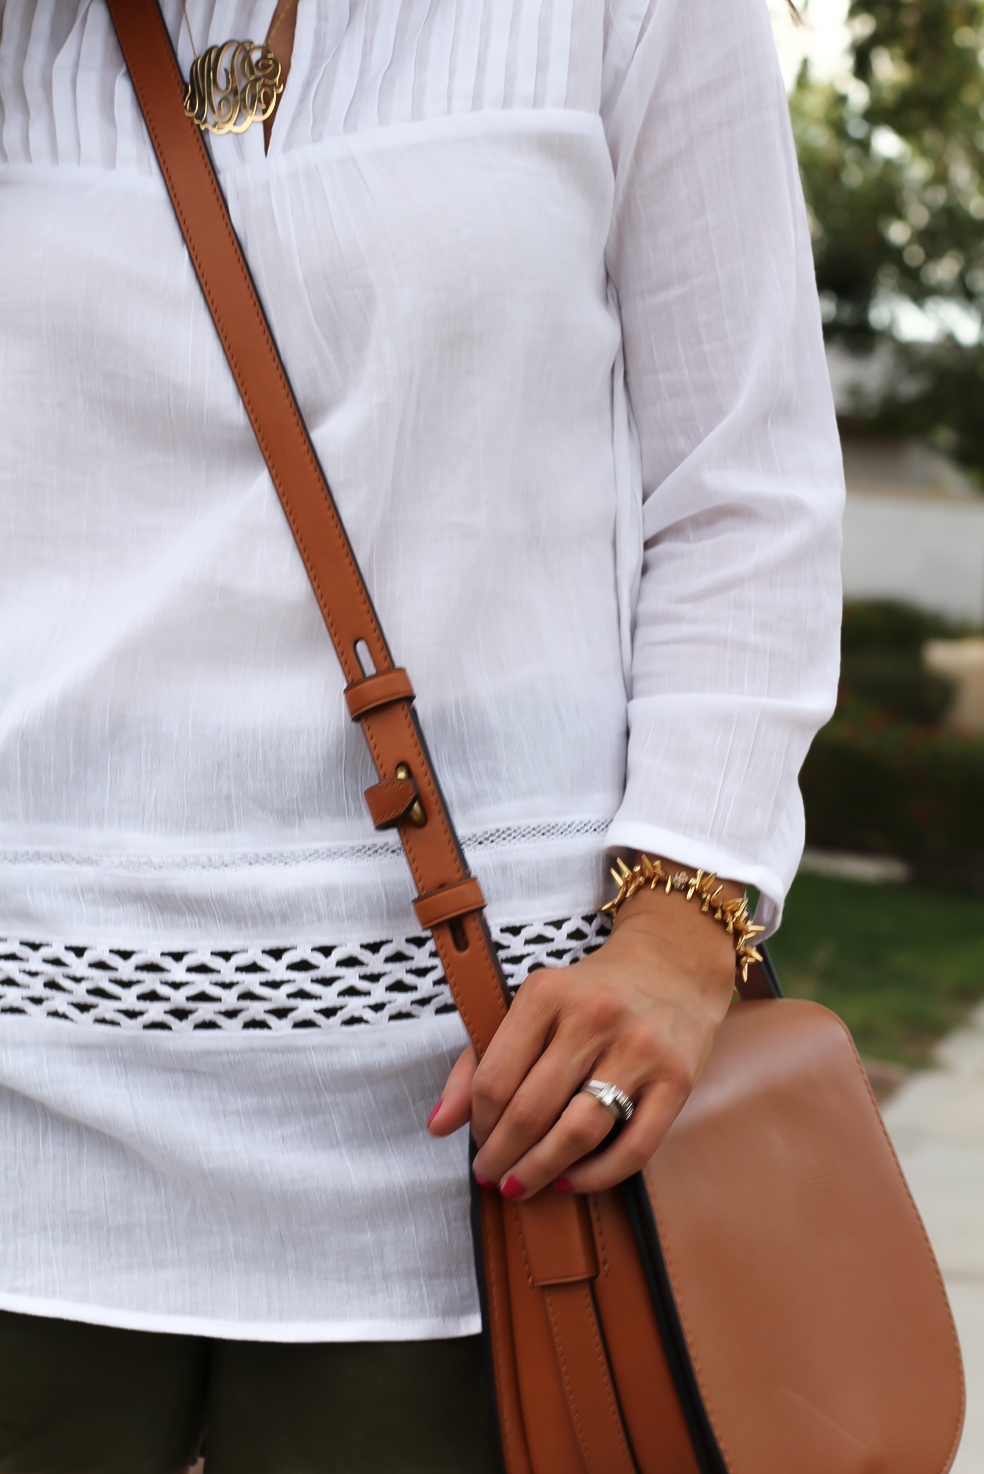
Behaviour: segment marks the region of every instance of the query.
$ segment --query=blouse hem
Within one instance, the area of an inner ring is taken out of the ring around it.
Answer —
[[[310,1321],[247,1321],[127,1310],[83,1303],[21,1295],[0,1290],[0,1310],[38,1317],[72,1321],[135,1331],[197,1336],[211,1339],[289,1343],[378,1342],[455,1339],[480,1333],[481,1314],[413,1319],[375,1319]]]

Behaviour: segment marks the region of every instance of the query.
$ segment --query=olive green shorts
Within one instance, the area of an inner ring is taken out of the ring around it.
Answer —
[[[493,1474],[497,1468],[479,1337],[413,1342],[310,1344],[230,1341],[122,1330],[0,1311],[0,1470],[8,1474],[174,1474],[204,1455],[207,1474],[412,1474]]]

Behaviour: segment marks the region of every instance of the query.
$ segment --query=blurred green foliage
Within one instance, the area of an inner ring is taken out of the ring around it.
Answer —
[[[861,355],[881,344],[893,357],[888,388],[857,407],[859,417],[888,432],[928,437],[980,472],[984,467],[984,352],[978,331],[984,304],[984,72],[984,2],[978,0],[853,0],[848,13],[853,39],[852,75],[837,85],[816,85],[805,64],[789,101],[813,235],[815,260],[827,335]],[[921,307],[940,332],[935,343],[898,341],[899,307],[907,302]]]
[[[965,635],[967,629],[906,605],[874,602],[845,605],[842,639],[842,676],[835,718],[817,735],[800,775],[806,811],[807,844],[822,848],[892,855],[909,861],[920,878],[974,890],[984,889],[984,738],[960,735],[938,724],[953,694],[949,683],[922,670],[921,649],[927,639]]]
[[[935,723],[944,716],[955,694],[952,682],[922,668],[922,648],[928,639],[952,637],[963,632],[946,620],[903,603],[886,601],[850,603],[845,606],[842,630],[839,706],[856,708],[861,704],[896,720]]]
[[[922,669],[920,661],[909,656],[878,651],[865,652],[854,655],[845,655],[842,661],[841,691],[844,704],[853,706],[860,702],[901,721],[934,723],[944,716],[952,701],[954,684],[947,679]]]
[[[911,722],[897,721],[860,702],[841,709],[817,737],[802,770],[801,783],[805,803],[807,843],[818,847],[898,856],[909,861],[922,880],[984,889],[984,738],[970,737]]]
[[[904,602],[892,600],[849,600],[844,603],[841,632],[842,658],[880,652],[907,657],[920,662],[923,647],[928,640],[938,638],[957,638],[974,632],[971,626],[954,622],[941,615]]]
[[[970,1005],[984,995],[984,901],[975,896],[943,893],[920,887],[874,886],[804,874],[798,875],[787,899],[782,927],[768,945],[785,993],[812,998],[837,1012],[847,1022],[862,1055],[910,1065],[925,1064],[931,1044],[960,1021]]]

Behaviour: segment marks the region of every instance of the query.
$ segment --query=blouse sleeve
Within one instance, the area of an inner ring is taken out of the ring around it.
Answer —
[[[633,634],[626,790],[608,835],[609,847],[645,849],[755,885],[763,892],[758,918],[773,930],[801,855],[805,827],[797,775],[814,734],[832,712],[836,691],[841,597],[839,559],[844,476],[824,354],[809,234],[784,92],[764,0],[657,0],[650,4],[616,96],[608,100],[606,128],[617,181],[607,265],[621,314],[626,385],[641,453],[644,552]]]

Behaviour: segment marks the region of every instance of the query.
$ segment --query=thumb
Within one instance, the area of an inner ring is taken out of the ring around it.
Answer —
[[[477,1056],[473,1047],[469,1045],[461,1054],[450,1072],[441,1098],[432,1112],[426,1126],[431,1135],[441,1137],[449,1135],[467,1123],[471,1115],[472,1091],[472,1081],[477,1068]]]

